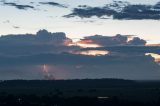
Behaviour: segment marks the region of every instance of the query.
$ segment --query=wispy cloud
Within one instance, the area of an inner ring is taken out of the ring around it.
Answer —
[[[13,26],[13,28],[17,29],[21,28],[18,26]]]
[[[38,2],[41,4],[54,6],[65,8],[67,8],[67,6],[65,6],[65,5],[54,2]]]
[[[6,20],[4,21],[2,22],[4,23],[10,23],[10,20]]]
[[[19,4],[12,2],[7,2],[3,1],[3,5],[7,6],[5,5],[10,6],[12,6],[18,9],[23,10],[30,9],[34,9],[34,6],[29,5],[25,5]]]

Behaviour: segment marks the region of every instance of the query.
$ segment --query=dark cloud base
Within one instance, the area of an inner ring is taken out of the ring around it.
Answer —
[[[24,56],[17,56],[13,57],[7,56],[0,56],[0,65],[19,65],[41,65],[45,64],[65,65],[92,65],[101,66],[109,64],[111,65],[114,64],[114,65],[123,63],[124,64],[134,63],[135,64],[142,62],[143,63],[147,61],[148,63],[149,61],[154,64],[154,59],[150,56],[140,55],[120,56],[122,55],[117,56],[113,55],[95,56],[83,55],[72,54],[68,53],[53,54],[49,54],[43,53],[45,54],[40,54]]]
[[[136,55],[134,54],[141,55],[147,53],[151,53],[160,54],[160,47],[158,46],[112,46],[108,47],[103,47],[89,48],[84,48],[80,49],[83,51],[94,50],[105,50],[113,52],[121,53],[125,53],[127,56],[127,54],[130,55]]]
[[[5,74],[4,69],[8,68],[7,72],[9,73],[17,73],[16,75],[12,74],[11,74],[11,78],[13,76],[21,75],[19,76],[25,76],[26,79],[26,75],[33,79],[36,75],[38,79],[38,77],[37,73],[40,71],[43,71],[43,69],[35,69],[35,66],[41,66],[41,67],[45,64],[46,64],[53,68],[50,70],[50,74],[55,76],[55,78],[71,79],[96,78],[113,78],[134,79],[158,79],[160,76],[158,71],[160,67],[155,63],[153,58],[150,56],[143,56],[145,55],[139,56],[89,56],[69,54],[68,54],[62,53],[64,54],[43,54],[27,56],[11,57],[0,57],[0,67],[1,65],[0,72]],[[24,73],[27,75],[21,74],[19,73]],[[40,75],[41,77],[44,73]]]

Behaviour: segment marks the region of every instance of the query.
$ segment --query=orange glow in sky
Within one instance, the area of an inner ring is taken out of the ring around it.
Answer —
[[[160,62],[160,55],[159,54],[151,53],[146,53],[146,55],[151,55],[155,60],[155,62]]]
[[[77,45],[83,48],[92,47],[102,47],[100,45],[96,44],[85,44],[77,43]]]
[[[100,55],[106,55],[110,53],[108,51],[98,50],[89,50],[87,51],[82,51],[78,54],[87,55],[91,55],[95,56]]]
[[[94,41],[86,39],[87,40],[83,40],[76,42],[76,46],[77,45],[84,48],[91,47],[102,47],[94,42]]]

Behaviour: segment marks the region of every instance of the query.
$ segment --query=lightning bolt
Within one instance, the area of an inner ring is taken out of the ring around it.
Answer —
[[[53,75],[49,73],[48,68],[48,67],[45,63],[43,66],[44,78],[47,80],[54,80],[54,76]]]

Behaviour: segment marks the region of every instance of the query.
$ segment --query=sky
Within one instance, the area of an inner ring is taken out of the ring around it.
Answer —
[[[32,1],[26,0],[0,0],[8,3],[13,2],[14,2],[18,4],[26,5],[30,5],[35,7],[36,8],[32,9],[29,8],[25,10],[21,9],[18,9],[12,6],[4,5],[1,1],[0,10],[1,15],[0,20],[0,35],[12,34],[23,33],[35,33],[40,29],[46,29],[52,32],[65,32],[69,38],[82,38],[85,36],[93,35],[97,34],[109,36],[113,36],[116,34],[132,35],[136,35],[146,40],[147,40],[148,44],[151,44],[160,43],[159,29],[160,25],[160,21],[158,20],[151,20],[153,19],[145,20],[147,19],[141,20],[122,20],[104,19],[100,19],[96,17],[88,18],[82,18],[84,19],[77,17],[71,18],[67,18],[63,17],[63,16],[71,13],[73,9],[77,7],[79,5],[85,5],[95,7],[100,7],[113,2],[112,0],[58,0],[44,0],[46,1],[39,0],[33,1],[34,3],[29,3],[32,2]],[[130,3],[135,4],[141,4],[152,5],[156,4],[159,0],[129,0]],[[60,6],[44,5],[38,3],[41,2],[55,2],[63,5],[67,7],[68,8],[58,7]],[[121,1],[125,1],[127,0],[123,0]]]
[[[101,78],[115,78],[139,80],[159,80],[160,78],[160,24],[160,4],[159,0],[120,0],[122,1],[114,0],[46,0],[0,0],[0,67],[0,80],[17,79],[70,79]]]

